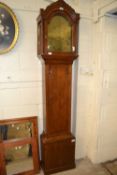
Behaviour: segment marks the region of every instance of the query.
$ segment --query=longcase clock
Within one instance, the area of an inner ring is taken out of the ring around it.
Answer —
[[[38,22],[38,52],[39,58],[41,55],[43,67],[43,89],[44,111],[44,130],[41,136],[42,166],[44,170],[45,174],[49,174],[64,170],[70,169],[75,167],[75,138],[71,132],[71,99],[72,77],[72,64],[74,60],[78,57],[78,32],[79,14],[76,14],[74,10],[65,2],[63,0],[59,0],[49,5],[45,10],[41,8],[40,14],[37,20]]]

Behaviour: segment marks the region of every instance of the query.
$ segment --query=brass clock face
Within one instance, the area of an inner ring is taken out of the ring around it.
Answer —
[[[11,9],[6,5],[0,2],[0,54],[2,54],[7,52],[11,50],[14,46],[16,42],[18,37],[19,29],[18,22],[15,15]]]
[[[65,17],[58,15],[57,15],[53,17],[50,21],[48,25],[48,31],[47,42],[48,52],[71,52],[72,50],[72,27],[70,23]]]

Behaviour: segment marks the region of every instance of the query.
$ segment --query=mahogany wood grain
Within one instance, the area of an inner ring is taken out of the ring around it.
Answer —
[[[6,167],[5,163],[5,159],[4,150],[4,146],[1,140],[0,143],[0,175],[8,175],[6,174],[6,170],[5,165]]]
[[[66,135],[56,136],[49,138],[48,136],[48,138],[44,135],[41,136],[42,145],[43,145],[42,149],[43,154],[42,155],[42,165],[45,174],[49,174],[64,170],[71,169],[71,168],[75,168],[75,137],[71,135]]]
[[[45,131],[48,135],[53,134],[51,135],[56,134],[65,133],[70,131],[71,121],[71,107],[70,109],[71,103],[71,65],[62,65],[64,64],[57,65],[59,64],[53,65],[50,64],[46,65],[46,78],[45,76],[46,85],[46,125],[44,129]]]

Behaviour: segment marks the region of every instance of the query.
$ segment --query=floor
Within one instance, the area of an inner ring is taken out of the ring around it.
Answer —
[[[101,164],[95,164],[95,165],[91,163],[91,161],[87,159],[83,159],[76,162],[76,168],[71,170],[60,172],[52,175],[117,175],[117,160]],[[33,169],[33,162],[32,158],[27,158],[29,159],[25,159],[21,161],[17,161],[19,160],[13,162],[9,162],[7,165],[7,175],[11,175],[24,171],[31,169]],[[41,170],[40,174],[37,175],[44,175],[43,171]]]
[[[108,163],[103,164],[103,167],[106,168],[111,175],[117,175],[117,158],[116,160],[108,162]]]
[[[76,162],[76,168],[71,170],[58,173],[54,174],[55,175],[117,175],[117,161],[112,162],[103,164],[95,165],[91,163],[88,159],[84,159],[86,160],[80,160]],[[39,175],[44,175],[42,171],[41,171]]]
[[[7,173],[7,175],[11,175],[16,174],[22,172],[29,171],[27,170],[32,170],[33,168],[33,159],[32,158],[29,158],[20,160],[19,159],[17,160],[15,160],[11,162],[7,163],[6,167]]]

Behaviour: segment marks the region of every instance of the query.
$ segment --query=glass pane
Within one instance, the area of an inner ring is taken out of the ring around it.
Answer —
[[[24,138],[31,137],[32,135],[32,123],[30,122],[24,122],[26,123],[21,123],[6,125],[0,125],[0,139],[3,140],[16,139],[20,138]]]
[[[27,171],[32,170],[34,169],[33,165],[32,150],[32,145],[26,144],[28,145],[21,146],[17,146],[12,148],[6,149],[5,153],[5,157],[6,165],[7,175],[11,175]]]
[[[51,20],[49,24],[48,25],[48,51],[51,52],[71,52],[72,50],[72,27],[68,20],[65,18],[61,16],[54,16]]]

